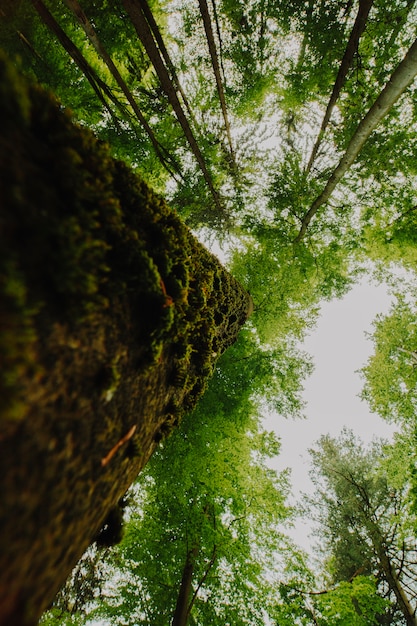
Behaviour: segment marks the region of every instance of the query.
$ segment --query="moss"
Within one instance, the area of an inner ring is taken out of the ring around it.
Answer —
[[[142,346],[138,369],[160,362],[165,346],[171,346],[176,361],[173,386],[192,388],[196,380],[213,360],[213,347],[216,330],[227,317],[228,305],[223,294],[226,273],[220,273],[216,261],[190,234],[174,212],[137,176],[124,164],[113,159],[108,146],[97,140],[90,131],[74,124],[68,111],[62,110],[55,98],[34,86],[26,86],[13,72],[4,58],[0,60],[0,74],[3,78],[1,89],[4,96],[0,111],[7,126],[3,148],[0,190],[6,199],[4,220],[7,225],[0,252],[2,311],[3,328],[13,327],[16,331],[0,334],[0,345],[7,361],[0,380],[0,394],[11,399],[3,416],[23,418],[24,412],[18,399],[22,393],[19,384],[23,372],[35,367],[36,319],[48,317],[76,329],[88,320],[93,320],[97,312],[111,308],[115,298],[122,298],[133,312],[132,341]],[[101,396],[106,402],[112,398],[120,381],[116,365],[111,363],[106,366],[111,378]],[[12,241],[19,242],[18,255]],[[220,307],[227,312],[213,314]],[[6,164],[5,145],[9,148]]]
[[[86,129],[72,123],[71,115],[56,100],[36,87],[25,85],[0,55],[0,199],[0,355],[0,466],[3,482],[0,533],[4,567],[0,569],[0,624],[25,623],[19,616],[29,611],[34,623],[115,503],[150,457],[156,445],[176,427],[185,411],[192,409],[205,388],[216,358],[234,339],[248,312],[249,297],[213,256],[200,245],[165,202],[125,165],[111,157],[109,148]],[[118,537],[117,522],[110,535]]]
[[[121,381],[122,374],[119,368],[119,355],[116,355],[109,367],[107,369],[105,377],[106,381],[105,389],[102,391],[101,397],[106,403],[111,401]]]

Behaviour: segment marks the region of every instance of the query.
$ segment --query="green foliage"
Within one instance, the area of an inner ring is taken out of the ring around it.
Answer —
[[[335,589],[330,591],[315,598],[316,609],[320,616],[320,623],[324,626],[367,626],[380,623],[379,618],[385,611],[388,605],[387,600],[377,594],[377,589],[376,580],[371,577],[359,576],[354,578],[351,582],[341,582]]]
[[[361,396],[368,401],[371,409],[386,420],[415,425],[417,400],[416,390],[417,376],[417,358],[416,354],[417,338],[416,311],[412,305],[400,296],[387,315],[378,317],[374,323],[374,331],[372,335],[374,351],[367,364],[362,370],[362,374],[365,380],[365,386]]]
[[[108,562],[116,573],[103,589],[101,599],[83,607],[90,619],[99,617],[115,623],[118,618],[133,624],[168,624],[172,616],[187,555],[195,546],[196,552],[192,584],[193,593],[201,585],[190,613],[196,623],[264,624],[265,598],[271,593],[270,572],[280,571],[275,553],[293,550],[283,535],[283,524],[288,523],[291,512],[285,502],[288,491],[288,473],[279,474],[268,468],[268,460],[279,453],[280,443],[273,434],[262,429],[257,407],[264,398],[263,390],[270,392],[271,402],[282,404],[290,412],[299,406],[298,389],[286,389],[290,381],[281,373],[289,357],[284,350],[260,351],[253,330],[247,328],[221,358],[206,393],[194,411],[184,417],[180,427],[157,450],[135,486],[124,539]],[[294,377],[302,374],[302,362],[297,373],[294,354]]]
[[[139,497],[138,507],[127,527],[127,533],[115,562],[118,569],[114,590],[104,597],[97,613],[110,617],[115,614],[131,615],[129,623],[167,624],[174,609],[187,553],[195,545],[197,550],[193,579],[193,590],[202,584],[191,611],[197,623],[210,623],[214,620],[236,624],[262,624],[263,593],[267,586],[266,574],[274,564],[274,553],[282,542],[280,524],[290,515],[284,500],[288,488],[286,474],[278,475],[266,466],[267,459],[278,453],[279,443],[272,434],[261,430],[251,397],[270,379],[270,369],[252,367],[257,361],[249,356],[245,364],[245,353],[254,350],[252,334],[247,330],[222,359],[205,395],[194,412],[185,417],[180,428],[158,450],[134,489]],[[133,587],[129,581],[133,575],[136,582]],[[236,378],[236,367],[241,371]]]
[[[411,613],[414,600],[412,587],[415,576],[415,554],[414,535],[415,515],[410,497],[410,470],[406,463],[404,472],[404,457],[401,439],[390,445],[376,440],[367,448],[349,431],[344,430],[338,439],[322,435],[316,448],[311,451],[312,461],[312,479],[316,487],[317,498],[309,499],[308,511],[315,515],[322,544],[321,551],[326,562],[324,573],[339,591],[334,598],[337,604],[323,605],[325,616],[339,615],[341,625],[349,613],[347,609],[341,610],[337,605],[352,588],[348,586],[360,575],[368,577],[367,585],[372,583],[374,590],[369,586],[370,599],[369,606],[374,609],[373,620],[385,603],[385,613],[391,624],[402,615],[404,619]],[[358,613],[359,599],[350,610]],[[399,600],[401,595],[407,599],[408,604]],[[364,603],[369,604],[365,596]],[[369,577],[375,577],[374,582]]]

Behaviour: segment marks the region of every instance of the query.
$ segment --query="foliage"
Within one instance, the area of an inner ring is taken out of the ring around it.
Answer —
[[[374,346],[374,351],[367,364],[362,370],[362,374],[365,380],[365,386],[361,396],[367,400],[372,410],[377,413],[386,420],[415,425],[417,400],[416,392],[417,374],[417,358],[416,354],[417,340],[416,312],[414,306],[400,295],[397,301],[386,316],[380,316],[375,320],[372,338]]]
[[[378,624],[378,617],[387,609],[387,602],[377,594],[376,582],[372,577],[359,576],[354,578],[352,582],[342,582],[333,590],[328,593],[318,596],[315,601],[317,613],[319,614],[321,623],[326,626],[367,626],[371,624]]]
[[[385,612],[391,624],[402,618],[411,624],[415,600],[415,545],[414,538],[415,514],[412,509],[409,493],[410,487],[410,470],[399,480],[399,464],[404,469],[401,441],[390,445],[376,440],[366,449],[351,431],[344,431],[338,439],[322,435],[316,448],[312,450],[312,478],[317,490],[318,497],[309,501],[309,509],[316,517],[322,542],[322,554],[326,559],[325,574],[332,584],[351,583],[359,574],[375,578],[378,596],[388,603]],[[385,456],[391,460],[384,461]]]
[[[112,560],[117,572],[105,589],[100,603],[90,616],[101,615],[115,623],[118,615],[123,615],[123,623],[168,624],[175,608],[185,562],[190,551],[195,550],[195,561],[192,582],[196,596],[192,603],[191,614],[196,623],[220,622],[238,624],[263,624],[263,598],[268,585],[267,577],[274,568],[274,554],[283,544],[282,525],[291,513],[284,501],[289,486],[286,473],[279,475],[267,467],[267,460],[279,452],[279,443],[273,434],[262,430],[254,403],[261,388],[273,378],[276,355],[265,353],[262,360],[254,350],[254,334],[247,330],[222,359],[206,393],[196,409],[184,419],[181,427],[159,447],[144,474],[139,478],[134,490],[135,502],[121,547]],[[279,372],[276,368],[277,395],[287,396],[292,393],[280,388]]]
[[[216,194],[211,192],[194,159],[161,82],[121,2],[83,0],[82,5],[150,127],[163,158],[155,150],[155,144],[139,124],[131,104],[68,10],[48,0],[47,7],[92,68],[93,83],[68,56],[28,3],[7,3],[0,27],[0,38],[9,55],[32,77],[52,89],[82,122],[110,144],[112,154],[131,163],[157,190],[165,193],[188,225],[209,231],[209,238],[229,241],[229,265],[236,276],[250,291],[256,308],[238,344],[224,355],[203,400],[178,433],[162,445],[141,483],[143,492],[116,567],[141,568],[141,583],[132,587],[128,572],[119,599],[114,589],[105,609],[110,616],[116,605],[133,619],[154,620],[162,605],[161,624],[172,612],[187,552],[185,546],[197,542],[200,551],[193,582],[203,579],[206,566],[211,565],[193,609],[195,623],[245,623],[247,606],[253,605],[252,623],[263,623],[260,596],[272,598],[269,605],[276,624],[312,624],[349,624],[374,623],[384,603],[372,551],[362,532],[370,530],[353,485],[332,472],[332,462],[351,472],[361,489],[366,486],[385,533],[393,515],[390,491],[393,485],[400,495],[414,470],[412,445],[406,446],[408,463],[399,455],[399,445],[390,451],[391,469],[380,464],[378,444],[368,453],[346,433],[338,443],[324,438],[314,456],[314,465],[321,473],[319,510],[334,530],[322,530],[330,556],[325,564],[335,587],[324,594],[310,595],[316,581],[301,557],[288,550],[299,566],[292,585],[279,587],[281,603],[263,578],[260,588],[255,575],[260,573],[253,551],[260,550],[260,532],[278,542],[268,498],[276,499],[277,511],[285,517],[283,501],[286,485],[267,473],[264,465],[269,452],[277,453],[278,443],[259,429],[258,414],[267,406],[288,417],[301,414],[300,382],[312,367],[295,346],[314,325],[322,301],[342,296],[369,266],[369,259],[378,265],[380,277],[399,264],[414,271],[416,262],[416,123],[415,86],[411,86],[368,139],[353,164],[309,224],[304,239],[296,241],[305,216],[327,185],[362,119],[403,58],[415,35],[416,3],[411,0],[379,1],[375,0],[311,169],[307,167],[358,10],[358,2],[297,0],[212,1],[210,8],[234,150],[230,148],[197,1],[153,1],[150,8],[173,65],[166,63],[171,82],[195,136]],[[404,441],[414,441],[416,399],[415,358],[415,308],[402,296],[389,316],[375,321],[375,352],[363,371],[367,383],[362,395],[381,416],[405,425]],[[164,266],[163,283],[184,301],[185,293],[204,301],[206,291],[170,266],[164,252],[165,241],[155,238],[159,266]],[[178,349],[176,377],[184,382],[191,363],[195,371],[202,365],[193,361],[193,353]],[[218,352],[211,325],[201,322],[196,342],[205,342],[206,354]],[[161,541],[166,564],[163,572],[158,571]],[[353,576],[365,559],[367,576]],[[254,488],[262,506],[249,506]],[[135,613],[132,607],[146,605],[149,615]],[[11,286],[17,281],[15,267],[10,268]],[[161,348],[162,336],[157,336],[154,357]],[[204,391],[195,380],[190,392]],[[98,249],[90,252],[97,268]],[[349,455],[357,461],[357,467],[349,465]],[[185,338],[178,325],[179,344]],[[217,614],[211,599],[218,597]],[[130,247],[127,263],[136,253]]]

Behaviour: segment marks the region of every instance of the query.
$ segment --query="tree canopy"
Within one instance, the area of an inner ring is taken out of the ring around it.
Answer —
[[[415,574],[404,574],[417,500],[415,460],[417,354],[414,287],[399,288],[398,271],[415,272],[417,219],[416,1],[412,0],[249,0],[151,0],[27,0],[16,4],[10,0],[1,8],[0,43],[26,74],[55,92],[76,117],[109,144],[113,155],[137,169],[209,246],[220,247],[227,265],[254,298],[254,313],[238,343],[221,358],[202,402],[170,439],[165,440],[134,490],[125,539],[106,564],[115,574],[101,600],[92,595],[90,609],[117,623],[206,624],[323,624],[331,626],[415,622]],[[310,359],[299,350],[300,341],[316,322],[322,301],[343,296],[365,272],[390,281],[399,297],[390,314],[375,321],[374,353],[364,368],[364,398],[381,417],[398,423],[402,433],[393,449],[377,444],[369,450],[347,432],[338,440],[322,437],[312,457],[317,479],[316,503],[323,528],[323,572],[313,571],[303,554],[283,536],[292,514],[287,501],[288,478],[268,470],[267,458],[278,453],[279,443],[262,428],[262,415],[271,409],[287,417],[302,416],[301,381],[311,370]],[[392,459],[392,470],[379,462],[383,453]],[[65,612],[69,624],[87,618]],[[402,594],[392,577],[411,587]],[[385,557],[394,564],[388,572]]]

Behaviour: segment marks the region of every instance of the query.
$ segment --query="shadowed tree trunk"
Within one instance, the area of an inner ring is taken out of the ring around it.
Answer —
[[[161,32],[150,8],[146,0],[138,0],[142,11],[145,17],[166,67],[169,71],[173,85],[181,96],[188,115],[195,129],[199,128],[190,104],[183,89],[175,68],[164,42]]]
[[[61,44],[85,76],[102,104],[118,127],[118,122],[115,118],[113,112],[104,98],[103,93],[114,102],[115,98],[106,84],[102,81],[93,68],[84,57],[81,52],[61,28],[47,8],[41,0],[30,0],[33,6],[44,23],[56,37]]]
[[[65,0],[65,2],[83,28],[89,40],[106,64],[115,80],[131,106],[135,116],[148,136],[158,158],[170,175],[176,178],[179,174],[177,165],[156,138],[146,119],[140,110],[132,94],[106,50],[102,44],[89,20],[76,0]],[[115,118],[111,109],[104,98],[102,92],[106,95],[121,112],[124,118],[128,117],[126,109],[106,84],[98,75],[79,50],[61,28],[47,8],[41,0],[30,0],[44,23],[58,39],[64,48],[87,78],[101,102],[111,116],[116,126],[120,126]]]
[[[204,26],[208,46],[212,63],[213,71],[215,76],[218,94],[225,126],[225,130],[229,145],[230,154],[233,168],[236,169],[236,163],[229,120],[228,116],[225,96],[221,77],[219,60],[215,43],[212,26],[210,14],[206,0],[199,0],[199,6]]]
[[[73,124],[69,114],[38,87],[28,88],[1,57],[0,62],[0,195],[2,202],[0,221],[0,473],[2,481],[0,511],[0,626],[30,626],[36,623],[90,542],[104,525],[100,538],[116,540],[120,530],[110,527],[109,514],[148,460],[158,442],[178,424],[184,411],[192,409],[202,392],[217,357],[234,341],[251,308],[251,297],[194,238],[172,210],[123,164],[111,158],[109,148],[85,129]]]
[[[189,601],[192,589],[192,582],[195,564],[199,548],[197,544],[187,554],[186,561],[183,569],[181,582],[171,626],[186,626],[188,622],[189,612]]]
[[[93,26],[82,9],[77,0],[64,0],[66,4],[72,12],[83,29],[92,45],[104,61],[111,73],[117,84],[120,88],[131,106],[134,113],[140,124],[145,130],[160,161],[171,175],[175,178],[175,174],[172,170],[173,167],[178,175],[178,169],[175,163],[172,163],[172,158],[165,154],[164,147],[160,145],[146,119],[142,113],[134,97],[110,56],[100,40]]]

